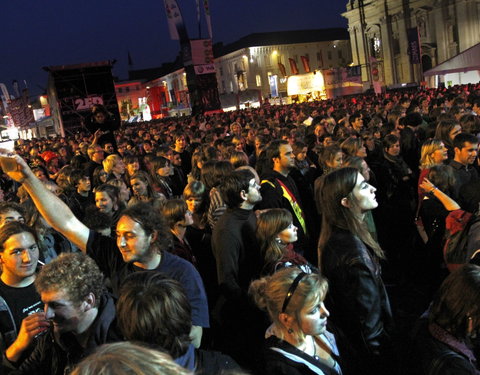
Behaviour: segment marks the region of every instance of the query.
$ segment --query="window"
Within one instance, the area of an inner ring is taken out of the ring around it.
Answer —
[[[257,87],[261,86],[261,76],[257,74],[256,77],[256,83]]]
[[[332,60],[332,52],[331,51],[327,51],[327,58],[328,60]]]

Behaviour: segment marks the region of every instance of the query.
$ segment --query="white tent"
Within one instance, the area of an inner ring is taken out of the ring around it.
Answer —
[[[438,86],[439,81],[446,83],[447,85],[451,85],[473,83],[478,83],[480,80],[480,43],[473,46],[459,54],[449,59],[429,70],[424,72],[424,76],[433,78],[436,81],[434,86]]]

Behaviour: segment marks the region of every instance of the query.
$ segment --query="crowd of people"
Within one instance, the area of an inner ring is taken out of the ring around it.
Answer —
[[[280,106],[269,105],[207,116],[170,118],[118,127],[104,107],[95,105],[83,131],[63,137],[16,141],[14,152],[1,151],[0,254],[0,327],[4,374],[285,374],[478,374],[476,334],[480,328],[480,245],[480,225],[472,224],[464,259],[454,264],[442,254],[448,213],[462,210],[476,216],[480,202],[478,149],[480,130],[480,85],[465,85],[448,88],[393,91],[379,95],[369,94]]]

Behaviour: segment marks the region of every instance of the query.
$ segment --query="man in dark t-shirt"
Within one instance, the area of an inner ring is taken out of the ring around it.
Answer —
[[[191,334],[192,341],[196,347],[200,346],[202,334],[202,327],[209,328],[208,307],[206,296],[201,278],[193,266],[173,255],[166,252],[170,244],[171,234],[163,218],[152,206],[145,203],[140,203],[128,208],[122,212],[116,227],[117,239],[107,238],[90,231],[83,223],[79,221],[64,202],[48,190],[34,174],[22,158],[15,156],[18,165],[17,170],[9,173],[10,177],[21,183],[30,195],[39,211],[51,226],[70,240],[84,253],[92,257],[106,276],[111,277],[113,289],[118,290],[125,276],[140,269],[144,270],[159,271],[180,282],[184,287],[192,307],[192,311],[195,318]]]

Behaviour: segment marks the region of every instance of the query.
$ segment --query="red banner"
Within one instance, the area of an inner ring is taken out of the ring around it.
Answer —
[[[299,71],[295,60],[291,58],[289,58],[290,67],[292,75],[296,75],[299,74]]]
[[[305,71],[306,73],[310,73],[310,71],[309,58],[305,56],[301,56],[302,63]]]
[[[287,76],[286,72],[286,68],[285,67],[282,63],[278,63],[278,66],[280,71],[284,78],[285,77]]]

